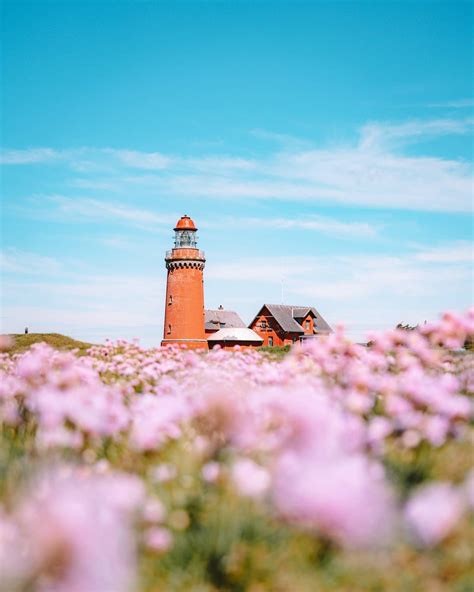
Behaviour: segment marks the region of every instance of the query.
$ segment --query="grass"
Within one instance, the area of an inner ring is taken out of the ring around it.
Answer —
[[[32,345],[36,343],[44,342],[56,349],[62,351],[79,350],[79,355],[84,355],[93,344],[76,340],[68,336],[57,333],[29,333],[27,334],[12,334],[8,335],[13,339],[13,345],[8,350],[9,354],[20,353],[25,351]],[[291,347],[289,344],[284,346],[264,347],[259,347],[258,350],[266,354],[271,358],[277,360],[284,358],[286,354],[290,351]]]
[[[78,349],[80,354],[84,354],[92,344],[76,340],[70,337],[56,333],[30,333],[26,334],[11,334],[10,336],[13,340],[13,345],[8,351],[11,353],[21,353],[27,350],[32,344],[43,342],[58,350],[65,351],[69,351],[74,349]]]

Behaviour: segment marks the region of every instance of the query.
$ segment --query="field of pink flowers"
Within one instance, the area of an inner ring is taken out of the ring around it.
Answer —
[[[396,330],[372,336],[369,348],[350,343],[341,331],[294,349],[279,362],[257,351],[195,353],[172,348],[145,350],[134,344],[120,342],[92,347],[84,357],[59,352],[41,343],[20,354],[8,354],[8,338],[3,338],[0,360],[0,591],[5,592],[208,592],[222,590],[235,592],[392,591],[467,592],[474,589],[473,560],[474,473],[472,469],[474,368],[472,354],[456,351],[474,331],[473,310],[462,317],[447,313],[437,324],[427,324],[414,331]]]

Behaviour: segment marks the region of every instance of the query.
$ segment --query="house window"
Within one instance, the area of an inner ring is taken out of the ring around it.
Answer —
[[[169,324],[168,327],[168,334],[171,334],[171,324]]]
[[[268,341],[268,345],[271,347],[273,347],[273,337],[271,336],[269,336]]]
[[[170,295],[169,298],[168,305],[171,305],[172,303],[172,295]]]
[[[306,330],[308,330],[309,332],[310,328],[310,321],[308,318],[305,322],[306,326]]]
[[[297,337],[295,336],[293,336],[292,341],[294,345],[297,341]]]
[[[262,320],[260,324],[261,328],[263,328],[263,329],[267,327],[267,323],[266,320]]]

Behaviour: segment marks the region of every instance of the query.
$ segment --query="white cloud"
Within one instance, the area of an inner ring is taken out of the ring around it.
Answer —
[[[146,152],[127,150],[118,150],[108,149],[107,152],[115,156],[124,164],[130,167],[146,169],[164,169],[169,167],[172,163],[172,158],[161,153],[157,152]]]
[[[61,152],[48,148],[30,148],[32,149],[18,150],[5,150],[0,153],[0,164],[10,165],[21,164],[27,164],[51,162],[59,159],[62,157]]]
[[[361,130],[360,145],[361,149],[376,149],[388,143],[414,141],[422,137],[467,134],[473,130],[474,119],[470,118],[464,119],[447,119],[425,120],[415,120],[399,124],[381,123],[370,123],[363,126]]]
[[[309,140],[304,139],[288,134],[277,133],[259,128],[255,128],[250,133],[256,138],[279,144],[286,149],[306,148],[312,144]]]
[[[119,190],[121,184],[114,180],[104,180],[96,179],[80,178],[76,178],[78,179],[73,179],[70,183],[71,186],[76,187],[82,189],[90,189],[100,191],[114,192]]]
[[[437,247],[434,247],[420,251],[416,255],[416,259],[420,261],[434,263],[442,263],[449,264],[456,263],[473,262],[474,258],[474,244],[469,241],[456,241],[454,243]]]
[[[432,249],[422,248],[395,256],[362,254],[322,256],[305,256],[254,258],[245,259],[226,264],[213,264],[209,261],[206,273],[206,283],[212,288],[214,302],[222,302],[226,308],[234,307],[249,321],[263,302],[282,302],[295,305],[314,305],[331,324],[343,321],[353,339],[362,340],[368,330],[381,330],[393,327],[399,322],[419,323],[427,319],[435,319],[443,310],[452,309],[461,311],[471,306],[472,284],[472,267],[462,254],[453,255],[460,245],[455,244],[442,247],[445,257],[427,258]],[[453,257],[446,257],[452,251]]]
[[[457,109],[464,108],[470,108],[474,107],[474,99],[461,99],[459,100],[448,101],[442,102],[432,103],[428,105],[428,107],[435,108],[453,108]]]
[[[472,211],[472,171],[469,164],[458,161],[430,157],[406,157],[393,154],[387,151],[371,151],[359,147],[350,149],[316,150],[294,154],[283,154],[278,156],[273,165],[273,172],[287,182],[292,177],[297,194],[293,196],[303,199],[317,199],[345,204],[432,211]]]
[[[123,221],[141,228],[147,228],[152,229],[161,226],[167,227],[175,222],[178,216],[175,214],[161,214],[151,210],[136,208],[121,203],[89,198],[74,198],[63,196],[50,196],[47,200],[55,205],[56,209],[53,215],[58,216],[62,216],[78,220],[94,221],[99,222],[106,220],[114,220]]]
[[[206,278],[214,280],[240,282],[248,286],[248,282],[269,283],[279,283],[284,278],[303,276],[307,273],[314,271],[317,260],[303,257],[277,257],[273,258],[251,257],[253,258],[235,260],[222,263],[213,262],[208,260],[206,271]]]
[[[10,151],[4,154],[4,163],[25,163],[62,159],[75,169],[84,171],[84,178],[72,180],[75,185],[85,190],[94,189],[105,191],[129,191],[136,187],[153,189],[159,196],[241,200],[274,200],[356,205],[371,207],[426,211],[471,212],[472,206],[473,173],[470,161],[434,157],[404,155],[402,149],[405,144],[437,136],[467,134],[473,130],[473,118],[449,119],[445,118],[401,123],[369,123],[360,129],[358,140],[351,145],[340,145],[327,148],[309,148],[307,144],[291,141],[284,136],[278,139],[285,149],[258,157],[244,158],[227,154],[213,154],[190,158],[168,155],[158,152],[142,152],[130,150],[102,149],[82,149],[59,152],[46,148],[23,151]],[[98,178],[93,178],[95,161],[103,174]],[[252,134],[267,137],[272,133],[253,130]],[[144,174],[130,175],[131,169],[144,169]]]
[[[364,222],[344,222],[333,218],[322,216],[309,215],[304,218],[233,218],[232,223],[234,227],[239,226],[247,227],[251,226],[259,228],[268,228],[277,230],[294,229],[298,229],[312,231],[332,236],[343,238],[371,238],[377,236],[380,229],[371,224]]]
[[[210,157],[183,159],[181,163],[183,167],[198,171],[207,171],[211,172],[216,171],[222,172],[235,170],[238,171],[251,171],[256,169],[258,165],[255,161],[238,157],[224,156],[208,156]]]
[[[312,184],[278,179],[248,179],[237,177],[210,175],[197,175],[175,176],[158,182],[164,189],[179,195],[194,197],[205,197],[231,199],[247,198],[252,199],[278,199],[292,201],[309,201],[320,198],[325,199],[335,198],[338,194],[337,189],[316,188]],[[275,175],[279,172],[275,170]]]
[[[205,171],[192,167],[192,161],[164,178],[155,176],[129,177],[125,180],[132,185],[142,184],[167,194],[203,198],[246,200],[252,199],[332,203],[384,208],[435,211],[471,212],[472,206],[473,173],[469,162],[438,157],[405,156],[392,150],[393,146],[436,135],[468,133],[472,128],[473,119],[452,120],[438,119],[424,122],[414,121],[399,125],[385,124],[370,124],[362,128],[359,141],[353,146],[338,146],[327,149],[297,149],[274,153],[258,160],[254,159],[251,167],[228,169],[225,173],[218,167]]]
[[[60,332],[88,341],[102,341],[108,337],[124,337],[129,339],[142,336],[147,338],[144,343],[159,345],[162,334],[162,323],[164,304],[164,289],[165,275],[147,275],[131,274],[115,275],[76,274],[65,277],[62,273],[57,275],[54,282],[34,281],[10,281],[3,286],[2,293],[3,306],[1,332],[15,333],[23,330],[23,326],[28,326],[31,332]]]
[[[41,255],[12,248],[8,248],[0,251],[0,271],[2,274],[7,273],[36,274],[43,275],[56,274],[61,270],[62,266],[60,262],[55,258]]]
[[[399,322],[416,323],[435,318],[445,309],[463,310],[470,305],[472,290],[472,267],[467,257],[468,243],[453,242],[435,248],[422,246],[399,255],[357,254],[318,256],[254,257],[224,262],[209,257],[205,272],[205,290],[206,306],[213,307],[222,303],[226,308],[236,310],[249,322],[263,302],[283,302],[295,305],[314,305],[331,324],[343,321],[353,339],[362,340],[367,330],[393,327]],[[97,271],[68,271],[68,265],[34,253],[17,253],[6,262],[12,275],[2,286],[3,314],[3,331],[17,332],[27,325],[31,331],[56,331],[91,340],[101,340],[107,336],[142,337],[148,345],[160,343],[163,318],[166,273],[164,268],[151,270],[147,273],[108,274]],[[43,280],[45,269],[54,277]],[[27,275],[33,269],[37,275]]]
[[[130,250],[135,247],[135,243],[129,239],[125,237],[121,236],[106,236],[98,239],[101,244],[105,246],[113,249],[124,250]]]

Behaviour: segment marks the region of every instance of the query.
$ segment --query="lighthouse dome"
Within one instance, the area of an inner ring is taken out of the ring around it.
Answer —
[[[195,225],[193,220],[187,215],[185,213],[178,221],[175,228],[174,229],[175,231],[180,230],[187,230],[196,231],[197,229]]]

